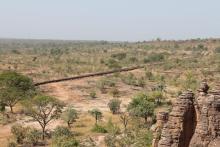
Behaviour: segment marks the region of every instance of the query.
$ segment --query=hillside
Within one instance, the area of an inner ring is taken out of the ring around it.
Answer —
[[[198,89],[201,82],[205,80],[209,85],[211,90],[215,89],[218,85],[220,80],[220,39],[207,39],[203,40],[199,39],[180,41],[169,41],[123,42],[91,41],[28,40],[16,40],[0,39],[0,73],[7,71],[15,71],[30,78],[35,83],[87,74],[107,71],[130,67],[140,66],[144,66],[144,68],[132,70],[127,72],[115,73],[108,75],[91,77],[37,86],[39,92],[56,98],[65,104],[64,110],[69,106],[74,107],[79,114],[79,118],[73,124],[71,131],[75,133],[75,138],[81,142],[86,142],[85,140],[89,138],[98,146],[106,146],[106,139],[112,132],[108,130],[109,120],[120,129],[119,133],[116,138],[110,139],[115,140],[123,136],[123,124],[121,121],[121,116],[123,112],[127,112],[128,106],[136,96],[146,95],[154,99],[155,105],[158,102],[155,95],[157,91],[162,95],[161,101],[154,109],[154,116],[149,121],[153,120],[158,111],[171,111],[173,102],[175,102],[176,98],[190,88],[194,93]],[[14,124],[20,124],[33,127],[40,129],[39,125],[24,114],[24,109],[21,101],[15,105],[14,114],[10,114],[8,106],[6,112],[10,116],[9,120],[0,119],[0,141],[6,146],[8,139],[13,140],[12,134],[10,130]],[[132,143],[141,142],[139,146],[143,145],[151,144],[152,138],[152,133],[149,129],[153,121],[146,125],[143,117],[130,116],[128,127],[132,130],[140,129]],[[103,117],[99,125],[105,126],[109,133],[96,132],[92,131],[95,121],[93,117],[88,112],[97,107],[103,113]],[[120,113],[113,115],[109,109],[108,103],[113,99],[117,99],[121,101]],[[48,126],[49,132],[58,126],[66,126],[61,118],[51,122]],[[48,137],[46,145],[51,145],[51,139]],[[145,138],[140,137],[140,134],[147,137]],[[125,144],[131,139],[128,137]],[[147,143],[142,140],[148,141]]]

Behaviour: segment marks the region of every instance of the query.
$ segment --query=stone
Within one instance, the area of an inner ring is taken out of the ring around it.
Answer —
[[[177,98],[175,103],[173,104],[173,108],[170,114],[166,117],[162,115],[163,113],[158,114],[157,121],[157,125],[160,126],[161,134],[154,135],[153,147],[219,147],[220,145],[220,89],[214,91],[208,92],[209,88],[208,84],[206,82],[202,82],[197,94],[193,94],[191,91],[187,91],[182,94]],[[158,133],[158,129],[154,131]],[[167,120],[162,122],[161,120]]]

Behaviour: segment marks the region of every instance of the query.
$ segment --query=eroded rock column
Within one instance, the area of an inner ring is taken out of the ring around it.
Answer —
[[[196,101],[195,105],[198,118],[197,119],[197,125],[194,136],[193,137],[191,141],[190,146],[195,147],[219,147],[220,145],[220,91],[213,91],[209,92],[207,91],[209,90],[205,91],[201,87],[198,91],[198,96],[196,97]],[[203,83],[203,88],[205,84],[206,85],[207,84]]]
[[[195,128],[195,116],[196,116],[193,102],[194,100],[194,94],[190,91],[186,91],[188,92],[185,92],[177,98],[175,103],[174,103],[172,111],[169,116],[168,122],[165,124],[163,130],[162,128],[161,138],[158,144],[158,147],[188,147]]]

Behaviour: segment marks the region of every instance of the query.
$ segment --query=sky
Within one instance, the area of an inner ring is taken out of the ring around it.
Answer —
[[[96,40],[119,41],[136,41],[151,40],[156,38],[167,39],[173,39],[177,40],[181,39],[202,38],[220,38],[220,0],[0,0],[0,38],[11,38],[34,39],[51,39],[74,40]]]

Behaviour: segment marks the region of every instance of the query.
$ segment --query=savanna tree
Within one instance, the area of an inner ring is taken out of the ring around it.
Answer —
[[[147,123],[147,120],[148,118],[153,116],[154,114],[154,109],[155,107],[154,102],[151,101],[147,95],[138,95],[137,97],[133,98],[131,102],[129,104],[127,108],[128,111],[130,115],[144,118],[145,119],[145,123]]]
[[[0,74],[0,101],[2,105],[9,106],[12,113],[13,113],[13,107],[21,100],[27,99],[31,97],[35,94],[35,88],[33,83],[31,79],[23,75],[11,71],[7,71]]]
[[[53,97],[42,95],[37,95],[30,101],[25,102],[25,113],[39,123],[42,129],[42,139],[44,140],[47,126],[51,121],[59,118],[62,112],[63,105],[60,101]]]
[[[97,126],[98,120],[101,120],[103,116],[102,113],[99,109],[93,109],[90,111],[89,112],[95,119],[95,123]]]
[[[77,118],[78,120],[78,115],[77,111],[73,108],[72,107],[68,107],[62,114],[61,118],[66,122],[69,128],[71,128],[71,125],[74,124],[72,123],[76,121]]]

